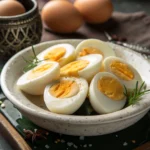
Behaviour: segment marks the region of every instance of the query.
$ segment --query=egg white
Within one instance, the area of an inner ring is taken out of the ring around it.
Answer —
[[[47,107],[51,112],[61,114],[72,114],[79,109],[80,106],[82,105],[86,98],[88,90],[88,84],[86,80],[82,78],[68,77],[63,77],[59,79],[61,80],[55,81],[47,86],[46,87],[44,93],[44,100]],[[54,86],[52,85],[56,84],[62,80],[65,80],[74,81],[78,84],[79,88],[79,92],[75,95],[71,97],[65,98],[58,98],[53,96],[49,91],[51,86]]]
[[[87,66],[88,67],[86,67],[78,72],[80,77],[84,78],[88,81],[92,81],[91,80],[94,76],[97,72],[98,73],[102,64],[102,55],[96,54],[89,54],[91,55],[84,56],[77,59],[78,60],[86,60],[90,62]]]
[[[121,109],[122,109],[126,102],[126,98],[123,99],[119,101],[110,99],[110,98],[103,94],[98,88],[98,82],[100,78],[105,76],[114,78],[118,80],[120,82],[115,75],[112,74],[107,72],[100,72],[96,74],[92,80],[90,84],[89,91],[89,99],[92,106],[95,111],[101,114],[109,113],[117,111]],[[121,83],[120,84],[123,86]]]
[[[79,56],[80,51],[84,48],[90,47],[98,49],[103,53],[103,59],[104,59],[109,56],[116,56],[115,52],[113,50],[107,43],[97,39],[86,39],[88,40],[83,40],[82,42],[78,44],[75,50],[76,56],[76,57],[80,57]]]
[[[94,75],[99,72],[101,65],[102,59],[102,55],[96,54],[89,54],[91,55],[84,56],[77,59],[76,61],[81,60],[85,60],[89,62],[89,64],[87,64],[87,66],[81,70],[80,70],[77,72],[79,77],[81,77],[85,79],[89,82],[90,82]],[[66,67],[68,64],[65,66],[63,66],[60,70],[60,75],[63,76],[70,76],[68,73],[68,75],[66,74],[64,75],[62,70],[64,69],[63,67]],[[73,74],[72,76],[74,76]]]
[[[18,80],[16,84],[17,84],[18,88],[27,93],[33,95],[42,95],[44,92],[44,90],[47,84],[49,84],[51,81],[56,80],[60,77],[60,68],[58,63],[56,62],[52,62],[48,61],[50,62],[44,62],[40,64],[36,67],[27,72],[21,76]],[[32,71],[38,67],[43,65],[45,64],[52,64],[52,67],[50,68],[46,71],[40,76],[32,79],[27,79],[27,78]]]
[[[104,65],[104,69],[109,72],[112,73],[114,72],[111,71],[110,64],[111,62],[115,60],[117,60],[127,65],[134,74],[134,78],[133,79],[128,81],[126,80],[124,80],[117,76],[120,81],[121,81],[123,85],[125,85],[128,90],[131,90],[135,88],[137,82],[138,80],[138,84],[139,86],[141,85],[143,81],[139,73],[138,72],[133,66],[122,59],[118,57],[111,56],[107,58],[106,58],[103,63]]]
[[[62,47],[66,49],[66,53],[64,55],[61,59],[60,62],[58,62],[60,66],[63,66],[68,63],[74,60],[75,58],[75,48],[70,44],[58,44],[53,46],[52,46],[48,48],[42,52],[37,55],[37,58],[40,60],[44,60],[44,58],[45,55],[49,52],[55,49],[56,48]],[[49,60],[46,60],[44,61],[48,61]],[[49,62],[50,61],[51,61],[50,59]]]

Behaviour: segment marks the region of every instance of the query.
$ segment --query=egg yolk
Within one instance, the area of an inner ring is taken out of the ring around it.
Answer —
[[[67,50],[63,47],[59,47],[57,48],[56,48],[47,53],[44,57],[45,61],[46,60],[56,61],[59,62],[61,58],[65,55],[66,51]]]
[[[52,86],[49,91],[51,94],[53,96],[57,98],[66,98],[71,97],[75,95],[79,92],[79,88],[78,84],[74,81],[63,80],[58,83]]]
[[[100,72],[104,72],[105,70],[104,64],[102,63],[100,68]]]
[[[105,77],[101,77],[98,82],[98,89],[105,95],[113,100],[117,100],[118,101],[123,99],[124,97],[124,89],[122,85],[114,78],[106,76]]]
[[[134,78],[134,74],[127,64],[123,63],[119,61],[112,61],[110,65],[111,70],[115,75],[124,80],[130,81],[131,80]]]
[[[89,61],[85,60],[79,60],[72,62],[66,65],[60,69],[60,75],[63,76],[73,76],[78,77],[79,75],[78,76],[78,71],[83,70],[86,66],[87,68],[87,66],[89,63]]]
[[[83,48],[79,53],[79,57],[80,57],[91,54],[101,54],[103,57],[103,51],[102,53],[99,49],[92,47],[85,47],[87,48]]]
[[[27,77],[28,80],[34,79],[41,76],[42,75],[54,65],[52,64],[46,64],[42,65],[38,67],[37,67],[30,72]]]

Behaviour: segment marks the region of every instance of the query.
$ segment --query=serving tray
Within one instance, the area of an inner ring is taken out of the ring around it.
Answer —
[[[5,149],[6,147],[7,146],[7,149],[7,150],[11,148],[11,147],[8,146],[6,145],[8,142],[15,150],[31,150],[31,148],[29,146],[22,137],[14,128],[1,113],[0,115],[0,129],[1,129],[0,133],[3,138],[4,136],[7,141],[7,142],[5,145]],[[2,144],[1,142],[0,146]]]

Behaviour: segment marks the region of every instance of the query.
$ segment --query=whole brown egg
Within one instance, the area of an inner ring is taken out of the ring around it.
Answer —
[[[12,16],[19,15],[25,13],[25,9],[23,5],[19,2],[14,0],[2,0],[4,1],[0,1],[0,16]]]
[[[73,4],[68,1],[64,0],[54,0],[49,2],[43,7],[42,12],[42,19],[49,28],[55,32],[60,33],[71,33],[76,31],[83,23],[83,19],[81,15],[78,11],[73,5]]]
[[[74,6],[77,8],[84,18],[84,20],[90,23],[103,23],[107,21],[111,16],[113,11],[113,6],[111,0],[77,0],[74,2]]]

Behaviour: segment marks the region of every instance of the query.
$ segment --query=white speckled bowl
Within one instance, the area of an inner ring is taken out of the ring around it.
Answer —
[[[25,62],[22,58],[23,55],[26,58],[32,54],[31,47],[29,47],[18,53],[9,60],[5,66],[2,72],[1,77],[1,85],[2,89],[5,94],[16,107],[26,116],[32,121],[36,124],[42,127],[51,131],[57,132],[70,135],[81,135],[85,136],[100,135],[111,133],[125,128],[133,124],[143,117],[148,111],[150,107],[150,94],[145,95],[142,100],[138,104],[134,105],[113,113],[101,115],[89,116],[80,116],[66,115],[54,114],[47,110],[43,101],[42,97],[39,97],[26,95],[16,88],[16,82],[22,73],[23,66],[25,66]],[[129,63],[133,65],[145,79],[149,79],[150,75],[150,65],[148,61],[144,59],[141,55],[129,50],[116,45],[111,45],[114,49],[117,55],[125,60]],[[82,40],[59,40],[55,41],[47,42],[35,45],[36,52],[37,54],[47,48],[55,44],[62,43],[69,43],[75,46]]]

